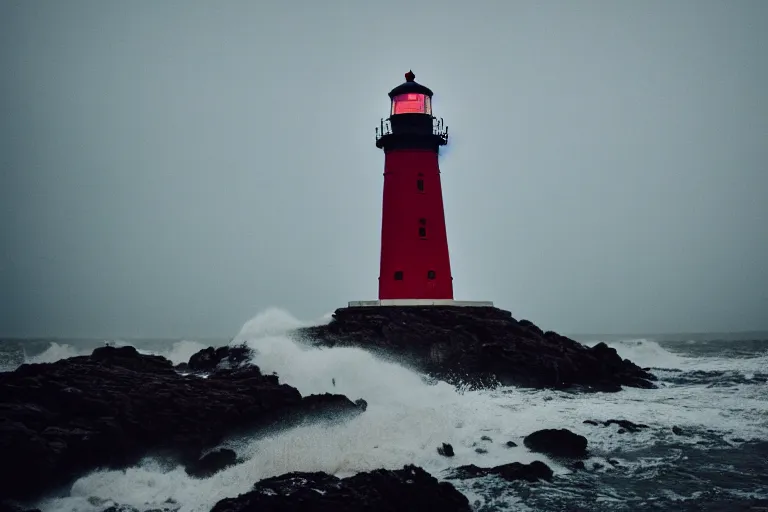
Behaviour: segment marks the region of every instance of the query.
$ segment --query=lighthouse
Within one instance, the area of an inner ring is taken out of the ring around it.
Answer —
[[[492,306],[493,302],[479,301],[455,301],[454,294],[438,157],[440,147],[448,144],[448,130],[443,121],[433,115],[432,104],[433,90],[415,81],[415,74],[410,70],[405,76],[406,81],[390,91],[390,116],[381,120],[376,132],[375,145],[384,152],[384,175],[382,208],[380,265],[378,284],[378,300],[349,302],[349,307],[372,306],[421,306],[425,305]]]

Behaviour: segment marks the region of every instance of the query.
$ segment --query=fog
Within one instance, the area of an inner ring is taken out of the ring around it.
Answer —
[[[383,155],[374,145],[374,129],[390,108],[387,93],[412,68],[418,81],[435,90],[434,113],[449,125],[452,140],[440,159],[455,295],[460,300],[487,300],[543,327],[568,333],[768,330],[768,2],[688,0],[541,2],[324,1],[0,1],[0,336],[229,336],[258,311],[273,305],[310,320],[353,301],[377,298]]]

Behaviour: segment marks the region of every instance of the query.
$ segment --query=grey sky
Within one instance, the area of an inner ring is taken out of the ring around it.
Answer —
[[[489,300],[546,328],[575,333],[768,329],[768,2],[695,0],[498,2],[372,1],[0,1],[0,335],[181,336],[234,335],[248,318],[268,306],[279,306],[304,319],[315,318],[351,301],[377,297],[383,154],[373,146],[374,126],[388,113],[388,93],[411,67],[421,82],[435,90],[434,110],[450,127],[452,142],[441,163],[456,299]]]

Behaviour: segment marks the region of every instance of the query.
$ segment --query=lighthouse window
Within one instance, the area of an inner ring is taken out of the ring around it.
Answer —
[[[422,225],[426,225],[426,219],[424,218],[420,218],[419,220],[419,224]]]
[[[436,272],[433,270],[429,270],[427,274],[427,278],[430,280],[434,280],[436,276]]]
[[[424,238],[427,236],[426,227],[421,226],[420,228],[419,226],[419,237]]]
[[[427,114],[431,114],[431,103],[426,95],[415,93],[408,93],[395,96],[392,101],[391,115],[399,114],[414,113]]]
[[[418,191],[423,192],[424,190],[424,180],[422,179],[417,179],[417,187]]]
[[[395,271],[394,274],[394,280],[403,280],[403,271]]]

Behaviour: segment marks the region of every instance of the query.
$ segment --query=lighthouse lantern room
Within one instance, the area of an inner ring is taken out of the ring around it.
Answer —
[[[433,116],[432,107],[433,92],[427,87],[416,82],[414,73],[410,71],[405,75],[406,81],[389,92],[391,102],[390,117],[381,120],[376,132],[376,146],[385,152],[381,234],[381,245],[378,301],[351,301],[348,306],[425,305],[492,306],[492,302],[466,301],[455,301],[454,296],[438,160],[439,148],[448,143],[448,131],[442,120]]]

